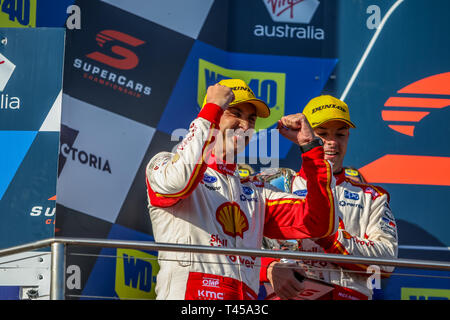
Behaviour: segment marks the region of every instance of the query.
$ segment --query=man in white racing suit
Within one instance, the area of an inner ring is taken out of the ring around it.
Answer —
[[[351,255],[375,258],[396,258],[398,251],[397,229],[395,220],[389,205],[389,194],[381,187],[359,182],[347,176],[343,166],[343,162],[347,147],[349,136],[349,129],[356,127],[350,120],[348,106],[342,101],[331,96],[324,96],[313,98],[303,110],[314,131],[324,142],[325,158],[333,163],[334,175],[336,179],[335,194],[337,198],[339,225],[337,232],[327,237],[318,239],[303,239],[298,241],[298,250],[312,252]],[[332,263],[324,261],[300,261],[295,264],[291,262],[291,270],[284,263],[268,258],[263,260],[263,265],[267,266],[267,277],[279,298],[288,299],[298,296],[299,292],[292,287],[296,281],[293,270],[303,269],[308,276],[326,281],[335,285],[335,289],[330,293],[321,299],[346,300],[353,300],[372,299],[372,287],[367,281],[372,272],[367,272],[368,265],[346,263]],[[293,176],[291,184],[291,192],[302,197],[308,196],[309,192],[308,178],[303,168]],[[379,266],[382,276],[388,276],[395,268],[387,266]]]
[[[305,198],[279,191],[274,187],[240,178],[234,162],[235,157],[250,140],[248,132],[254,129],[256,117],[269,117],[270,110],[264,102],[256,98],[246,82],[236,79],[228,79],[208,88],[204,104],[198,116],[190,125],[189,132],[173,153],[163,152],[156,155],[148,162],[146,173],[150,216],[156,243],[190,244],[234,248],[260,249],[263,237],[300,239],[328,237],[336,232],[338,221],[335,212],[335,200],[332,191],[335,182],[332,173],[332,166],[324,157],[323,147],[303,115],[285,116],[294,123],[280,129],[280,133],[300,145],[305,174],[308,178],[309,195]],[[259,286],[260,258],[246,256],[160,251],[158,258],[160,267],[156,287],[157,299],[227,299],[256,299]]]

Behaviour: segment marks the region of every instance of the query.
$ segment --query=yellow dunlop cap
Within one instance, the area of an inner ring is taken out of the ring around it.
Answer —
[[[270,114],[270,110],[266,103],[260,99],[256,98],[253,92],[250,88],[243,80],[237,79],[224,79],[218,83],[225,86],[231,88],[234,94],[235,98],[229,105],[232,106],[242,103],[249,103],[255,106],[257,116],[263,118],[267,118]],[[206,94],[205,96],[202,107],[206,104]]]
[[[348,124],[352,129],[357,127],[351,122],[350,118],[349,109],[346,103],[336,98],[329,95],[321,95],[309,101],[305,107],[303,113],[306,117],[313,129],[314,128],[326,122],[333,120],[339,120],[344,122]]]

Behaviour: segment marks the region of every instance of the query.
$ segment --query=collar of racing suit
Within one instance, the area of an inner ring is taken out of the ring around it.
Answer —
[[[333,174],[336,180],[336,185],[339,185],[344,182],[346,177],[345,174],[345,170],[342,169],[339,173],[335,173]],[[299,172],[298,171],[297,176],[299,176],[306,180],[306,176],[303,170],[303,168],[301,168]]]

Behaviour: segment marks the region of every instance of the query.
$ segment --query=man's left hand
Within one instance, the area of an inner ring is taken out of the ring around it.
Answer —
[[[313,130],[305,116],[301,113],[297,113],[299,114],[294,114],[285,116],[280,119],[277,127],[282,135],[291,141],[301,146],[309,143],[313,141],[316,136]]]

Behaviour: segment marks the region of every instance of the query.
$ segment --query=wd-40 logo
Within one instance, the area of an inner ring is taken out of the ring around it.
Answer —
[[[268,118],[258,118],[254,129],[258,130],[267,128],[273,125],[284,115],[285,103],[285,85],[286,73],[279,73],[259,71],[250,71],[227,69],[214,64],[199,58],[198,87],[198,92],[197,99],[199,106],[202,106],[206,91],[208,86],[213,85],[223,79],[237,78],[241,79],[247,83],[254,93],[256,97],[266,102],[270,109],[271,113]]]
[[[133,49],[135,49],[145,44],[145,41],[139,39],[119,31],[113,30],[103,30],[96,35],[96,41],[99,49],[86,55],[87,58],[96,63],[91,63],[81,58],[75,58],[73,64],[74,68],[83,72],[83,78],[90,80],[103,86],[109,87],[114,90],[133,97],[140,98],[144,95],[149,96],[151,93],[151,87],[140,82],[127,77],[123,72],[132,70],[138,67],[139,63],[139,58]],[[118,72],[109,70],[103,66],[111,67],[120,71]]]
[[[157,262],[157,257],[153,255],[137,250],[117,249],[116,271],[115,290],[120,299],[155,299],[156,295],[155,292],[156,276],[159,270],[159,266]]]
[[[403,287],[401,290],[401,300],[450,300],[450,290],[446,289],[438,289],[418,288],[414,288]]]
[[[37,0],[2,0],[0,3],[0,26],[3,27],[36,27],[36,16]]]
[[[218,207],[216,211],[216,219],[221,225],[224,233],[230,236],[235,237],[240,236],[242,239],[246,230],[247,231],[249,227],[249,224],[246,216],[237,203],[233,202],[227,202]]]
[[[273,20],[279,22],[283,22],[298,23],[309,24],[316,10],[320,4],[318,0],[262,0],[266,7]]]

